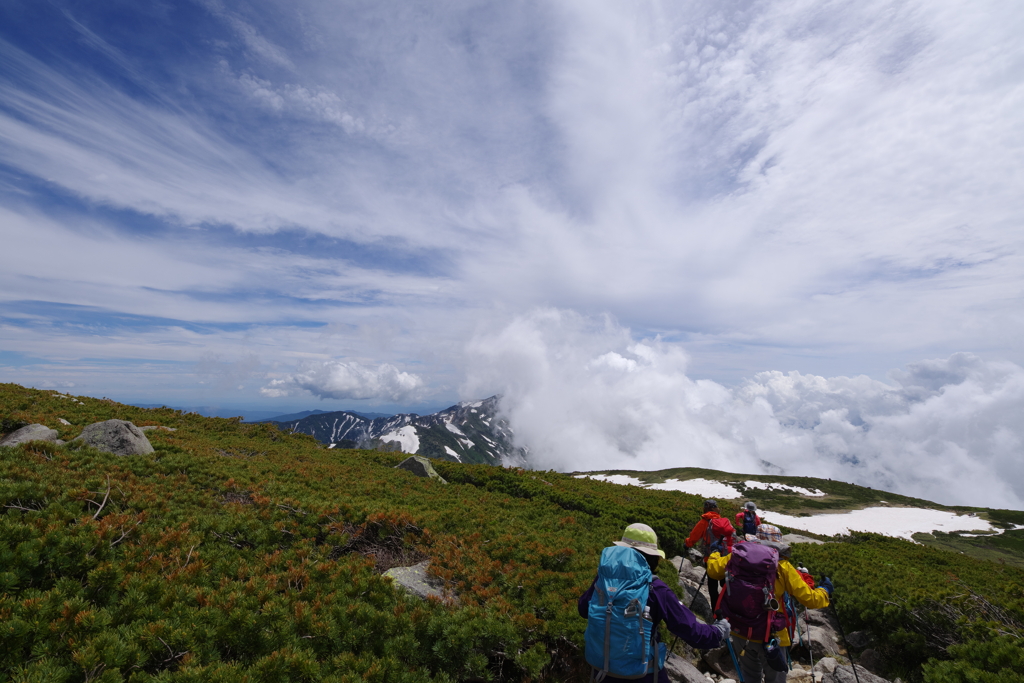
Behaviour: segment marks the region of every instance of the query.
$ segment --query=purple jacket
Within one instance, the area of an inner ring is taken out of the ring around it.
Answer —
[[[647,600],[655,627],[663,620],[671,633],[696,649],[711,649],[720,646],[720,635],[718,630],[711,626],[699,622],[690,610],[683,605],[669,587],[660,578],[655,577]],[[578,611],[581,617],[588,618],[590,600],[595,588],[596,578],[590,587],[578,600]],[[632,683],[653,683],[653,673],[639,679],[619,679],[612,676],[605,677],[607,681],[628,680]],[[658,675],[658,683],[670,683],[667,673],[663,668]]]

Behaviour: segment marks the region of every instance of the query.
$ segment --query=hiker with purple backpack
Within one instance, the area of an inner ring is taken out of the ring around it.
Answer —
[[[781,683],[785,681],[788,668],[786,649],[791,644],[789,630],[790,618],[783,605],[783,596],[787,593],[807,608],[820,609],[828,607],[833,589],[831,581],[825,577],[818,588],[811,588],[789,560],[789,546],[781,541],[781,534],[776,526],[763,524],[758,527],[757,542],[736,543],[731,553],[724,556],[719,552],[712,553],[708,560],[708,576],[725,583],[715,607],[716,614],[729,620],[731,627],[731,640],[738,657],[742,683]]]

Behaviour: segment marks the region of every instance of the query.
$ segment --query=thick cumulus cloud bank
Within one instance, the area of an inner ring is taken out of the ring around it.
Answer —
[[[266,397],[277,398],[307,392],[322,399],[340,399],[386,401],[406,401],[416,399],[424,383],[417,375],[402,371],[390,364],[385,363],[375,367],[369,367],[356,362],[326,361],[308,365],[293,374],[272,380],[260,392]]]
[[[926,360],[891,373],[888,383],[865,377],[823,377],[795,372],[763,372],[735,388],[687,376],[687,354],[677,345],[657,340],[635,341],[628,331],[609,319],[597,320],[562,311],[544,310],[519,318],[496,333],[477,336],[470,346],[471,369],[466,392],[495,388],[503,393],[503,407],[521,445],[529,449],[531,466],[569,471],[615,468],[648,470],[684,466],[701,466],[743,473],[781,473],[839,479],[945,503],[1021,508],[1024,501],[1024,427],[1019,418],[1024,410],[1024,368],[1009,362],[989,362],[962,352],[941,360]]]

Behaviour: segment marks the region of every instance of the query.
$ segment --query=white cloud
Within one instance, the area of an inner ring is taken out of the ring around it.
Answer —
[[[628,331],[607,320],[587,319],[568,311],[542,310],[516,320],[498,332],[478,336],[470,345],[470,378],[464,390],[467,395],[489,390],[503,393],[502,406],[521,446],[529,447],[533,466],[563,470],[637,469],[648,470],[685,466],[707,467],[740,473],[772,473],[780,468],[788,474],[840,479],[945,503],[1019,507],[1024,503],[1024,428],[1018,418],[1024,408],[1024,368],[1009,362],[988,362],[969,354],[955,354],[948,359],[919,362],[893,374],[890,385],[864,376],[827,378],[799,373],[764,372],[735,389],[687,376],[687,356],[679,346],[657,340],[633,341]]]
[[[181,396],[194,389],[204,356],[242,365],[253,356],[272,371],[356,357],[363,368],[415,367],[425,395],[455,400],[465,342],[476,328],[496,344],[474,359],[475,397],[509,384],[522,416],[556,414],[563,396],[582,421],[561,433],[524,421],[547,453],[584,443],[608,463],[624,452],[659,463],[679,443],[695,458],[722,454],[755,470],[762,458],[782,464],[795,452],[822,469],[845,453],[910,491],[916,473],[879,469],[865,458],[908,437],[908,452],[942,452],[942,462],[1012,451],[1019,432],[994,418],[970,439],[950,435],[926,444],[921,430],[962,391],[983,386],[977,368],[943,381],[941,395],[898,378],[878,383],[887,369],[964,350],[1023,364],[1024,208],[1022,202],[1024,10],[985,0],[970,5],[947,0],[755,3],[565,0],[542,4],[454,2],[395,12],[380,4],[208,0],[213,20],[202,34],[125,9],[140,33],[134,43],[83,4],[55,19],[36,42],[0,39],[0,156],[10,173],[0,176],[0,233],[11,254],[0,273],[0,304],[23,307],[0,319],[2,349],[44,362],[4,370],[4,378],[31,383],[66,372],[80,386],[110,394],[118,383]],[[507,321],[540,305],[581,312],[551,323],[536,315]],[[643,336],[683,341],[638,342],[623,330],[588,317],[606,312]],[[55,38],[66,19],[97,63]],[[163,318],[140,329],[102,324],[119,314]],[[96,311],[97,324],[65,324],[62,307]],[[285,242],[339,237],[320,253]],[[252,234],[283,231],[273,246],[254,247]],[[800,371],[741,383],[768,368]],[[291,377],[286,371],[278,390],[305,395]],[[25,314],[24,301],[51,302],[52,308]],[[147,373],[125,371],[125,361],[148,362]],[[976,389],[996,406],[995,387]]]
[[[357,362],[328,361],[310,365],[283,378],[274,379],[260,391],[262,395],[273,398],[287,396],[297,391],[306,391],[320,398],[385,401],[392,402],[411,401],[416,399],[423,385],[421,378],[416,375],[402,371],[390,364],[385,363],[375,367],[369,367]]]
[[[272,83],[249,74],[242,74],[238,79],[239,84],[252,98],[267,108],[278,113],[283,112],[287,107],[300,115],[310,117],[316,120],[334,124],[342,128],[346,133],[353,134],[365,130],[365,124],[362,120],[349,112],[338,95],[325,89],[310,90],[300,85],[291,84],[276,86]]]

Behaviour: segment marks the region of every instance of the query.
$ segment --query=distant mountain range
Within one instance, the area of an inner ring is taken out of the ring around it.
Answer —
[[[309,410],[303,417],[280,416],[293,419],[262,420],[277,425],[280,429],[308,434],[333,448],[362,448],[400,451],[456,462],[498,465],[525,462],[525,450],[513,446],[511,429],[505,420],[497,417],[497,396],[478,401],[460,403],[431,415],[403,414],[370,418],[351,411],[322,412]]]
[[[267,417],[265,416],[259,419],[245,420],[248,422],[284,422],[297,421],[310,416],[325,414],[330,411],[316,410],[309,410],[301,412]],[[334,411],[337,412],[347,412],[364,417],[371,420],[376,418],[389,417],[393,414],[387,413],[370,413],[354,411]]]
[[[262,422],[280,422],[298,420],[308,416],[320,414],[327,412],[320,410],[311,410],[286,414],[281,414],[277,411],[239,407],[201,406],[187,406],[159,404],[131,403],[137,407],[151,409],[165,407],[188,413],[194,413],[209,417],[230,417],[243,416],[243,422],[251,423]],[[388,413],[373,413],[350,411],[356,414],[371,419],[390,416]]]

